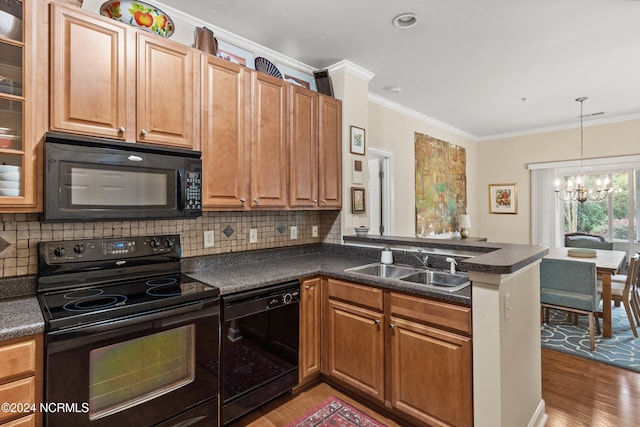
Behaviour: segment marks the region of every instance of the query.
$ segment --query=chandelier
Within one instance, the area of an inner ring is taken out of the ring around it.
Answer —
[[[580,165],[580,175],[575,179],[575,183],[571,180],[567,181],[565,188],[561,191],[559,179],[555,181],[555,192],[557,197],[563,201],[576,201],[583,203],[588,200],[591,201],[599,201],[603,200],[614,190],[607,176],[603,181],[597,180],[595,189],[585,187],[585,180],[583,170],[583,102],[589,98],[581,97],[575,100],[580,103],[580,138],[581,142]]]

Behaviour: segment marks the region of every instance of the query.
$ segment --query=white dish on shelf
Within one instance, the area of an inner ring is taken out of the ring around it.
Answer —
[[[0,189],[19,189],[20,187],[20,182],[18,181],[0,181]]]
[[[0,165],[0,173],[11,172],[16,172],[20,173],[21,166],[11,165]]]
[[[0,172],[0,181],[8,181],[13,182],[20,181],[20,173],[17,171],[10,172],[12,171],[8,172]]]
[[[0,10],[0,37],[8,38],[15,40],[20,40],[22,31],[22,20],[6,12]]]
[[[0,196],[15,197],[16,197],[20,195],[20,189],[4,189],[0,188]]]

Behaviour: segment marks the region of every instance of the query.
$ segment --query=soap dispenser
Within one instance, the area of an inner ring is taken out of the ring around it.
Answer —
[[[381,263],[386,264],[392,264],[393,262],[393,255],[391,250],[387,247],[384,247],[381,253]]]

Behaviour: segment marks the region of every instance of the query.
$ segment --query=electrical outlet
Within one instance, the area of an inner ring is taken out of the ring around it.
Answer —
[[[318,226],[314,225],[313,227],[312,225],[312,237],[318,237]]]
[[[249,243],[257,243],[258,241],[258,230],[254,228],[250,229],[249,239]]]
[[[292,240],[296,240],[298,237],[298,231],[297,226],[291,226],[290,231],[290,239]]]
[[[209,248],[214,247],[214,231],[212,230],[206,230],[208,231],[204,231],[204,246],[205,248]]]

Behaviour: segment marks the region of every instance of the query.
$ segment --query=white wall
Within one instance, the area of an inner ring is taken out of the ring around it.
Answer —
[[[471,217],[472,225],[471,234],[477,236],[477,208],[478,204],[476,180],[477,172],[477,143],[460,132],[445,129],[446,125],[441,127],[415,116],[376,102],[369,101],[369,126],[367,130],[367,149],[374,148],[393,153],[394,163],[393,167],[394,173],[393,183],[394,201],[393,211],[394,223],[394,234],[400,236],[415,236],[415,162],[414,133],[419,132],[465,148],[467,159],[467,212]]]
[[[491,241],[528,244],[531,242],[530,184],[530,175],[527,165],[533,163],[580,159],[580,132],[579,124],[576,128],[480,142],[477,145],[477,161],[478,166],[475,192],[478,196],[478,213],[476,220],[477,228],[473,230],[473,234],[485,236]],[[640,154],[640,120],[632,120],[623,122],[597,125],[585,123],[584,132],[584,159],[592,158]],[[488,214],[488,185],[493,183],[518,183],[518,211],[516,215]]]

